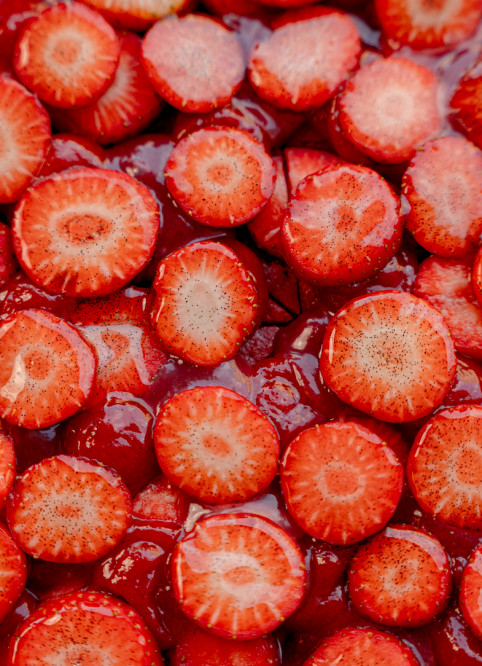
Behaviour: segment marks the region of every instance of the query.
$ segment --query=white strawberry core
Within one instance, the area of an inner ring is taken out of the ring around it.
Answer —
[[[424,0],[405,0],[406,10],[410,18],[410,21],[413,26],[409,39],[413,39],[417,37],[419,32],[436,28],[445,29],[453,20],[460,15],[464,4],[462,0],[439,0],[435,2]]]

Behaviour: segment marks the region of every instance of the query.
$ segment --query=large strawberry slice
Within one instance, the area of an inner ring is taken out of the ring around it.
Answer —
[[[460,606],[465,619],[477,637],[482,639],[482,546],[479,546],[474,552],[464,570],[460,588]]]
[[[0,429],[0,507],[2,506],[12,487],[15,479],[16,469],[16,459],[13,439],[5,432]]]
[[[27,562],[24,554],[12,537],[8,530],[0,523],[0,623],[7,616],[12,609],[14,604],[20,596],[25,586],[27,575]]]
[[[114,292],[132,279],[149,261],[154,251],[159,227],[159,207],[149,190],[129,175],[113,171],[86,167],[76,167],[39,180],[22,198],[15,212],[13,224],[14,248],[23,269],[32,280],[54,293],[64,293],[74,296],[100,296]]]
[[[153,23],[172,14],[187,11],[192,4],[192,0],[81,0],[98,10],[111,23],[116,26],[137,31],[143,31]]]
[[[452,119],[459,129],[460,128],[472,142],[482,149],[482,56],[464,75],[460,81],[451,99],[450,104],[452,111]]]

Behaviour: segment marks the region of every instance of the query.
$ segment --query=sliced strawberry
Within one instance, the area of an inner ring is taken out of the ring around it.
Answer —
[[[12,666],[26,666],[34,662],[38,666],[52,666],[52,664],[75,664],[82,665],[92,664],[99,659],[103,659],[106,664],[129,666],[160,666],[164,663],[152,635],[144,625],[142,618],[132,607],[112,596],[95,591],[83,591],[52,599],[41,604],[25,621],[18,629],[12,638],[9,647],[8,663]]]
[[[353,422],[369,430],[377,435],[393,452],[397,460],[405,468],[407,463],[409,451],[409,445],[400,432],[387,423],[371,418],[367,416],[350,413],[350,409],[346,414],[341,413],[336,416],[337,420],[343,423],[348,422]]]
[[[378,59],[360,68],[347,83],[338,100],[339,116],[340,125],[346,136],[357,148],[374,160],[390,164],[402,162],[410,158],[418,146],[435,136],[441,127],[441,117],[438,104],[438,83],[434,74],[427,68],[404,58],[393,57],[385,59]]]
[[[92,388],[96,369],[96,359],[91,347],[72,325],[46,311],[32,309],[10,315],[3,320],[0,327],[0,415],[10,423],[33,429],[46,427],[67,418],[79,410],[86,401]]]
[[[482,149],[482,58],[480,58],[464,75],[451,99],[450,104],[452,111],[452,120],[472,142]]]
[[[11,228],[8,226],[0,222],[0,287],[4,285],[14,276],[17,267],[13,252],[13,248]]]
[[[249,68],[249,80],[258,94],[276,106],[299,111],[318,108],[333,95],[339,86],[357,66],[361,48],[359,33],[353,21],[346,15],[338,11],[321,7],[309,11],[303,10],[286,15],[278,26],[266,40],[257,44],[250,55]]]
[[[80,0],[98,10],[109,22],[116,26],[137,31],[143,31],[155,22],[172,14],[188,10],[193,0]]]
[[[460,592],[460,606],[465,619],[474,633],[479,639],[482,638],[482,546],[479,546],[474,552],[464,570],[461,583]]]
[[[77,299],[60,294],[55,295],[51,294],[32,282],[21,271],[9,282],[4,291],[0,292],[1,315],[4,316],[28,309],[39,309],[46,310],[57,316],[69,321],[71,314],[77,304]]]
[[[197,522],[192,532],[188,533],[175,547],[172,560],[172,572],[174,593],[185,614],[196,621],[202,627],[223,638],[250,639],[259,637],[280,625],[299,605],[303,597],[306,580],[306,570],[302,553],[291,536],[269,520],[258,516],[244,513],[210,516]]]
[[[440,313],[423,300],[403,292],[385,291],[354,299],[339,310],[328,325],[323,344],[320,364],[321,372],[326,383],[342,400],[371,415],[384,421],[395,422],[411,421],[431,413],[434,408],[441,404],[448,391],[456,370],[456,360],[454,346],[447,326]]]
[[[60,108],[69,108],[88,104],[99,97],[109,86],[118,65],[120,49],[119,41],[112,27],[96,12],[79,3],[75,2],[67,4],[61,3],[45,10],[37,17],[28,22],[22,31],[15,45],[13,62],[16,74],[23,84],[43,101]]]
[[[104,151],[97,144],[84,137],[76,136],[73,134],[63,133],[65,134],[56,134],[52,139],[51,146],[46,159],[39,173],[39,177],[44,177],[64,170],[73,166],[87,166],[102,167],[105,158]]]
[[[370,277],[375,271],[384,266],[398,250],[401,242],[402,230],[399,214],[399,201],[389,185],[376,172],[363,166],[347,165],[330,166],[302,180],[291,200],[290,207],[282,227],[282,238],[287,260],[301,278],[322,286],[345,284]]]
[[[461,137],[446,137],[425,144],[414,156],[403,178],[402,191],[409,207],[406,217],[406,226],[420,245],[429,251],[440,256],[462,256],[478,247],[482,233],[482,189],[480,183],[480,173],[482,173],[482,154],[473,144]]]
[[[166,524],[170,526],[173,524],[180,528],[187,517],[190,501],[183,491],[173,485],[163,476],[158,476],[141,490],[135,497],[133,503],[133,515],[134,519],[154,523]]]
[[[452,588],[449,560],[440,542],[428,533],[411,526],[394,525],[388,527],[365,545],[361,547],[351,564],[348,579],[348,589],[353,603],[357,611],[380,624],[395,626],[409,626],[414,627],[428,623],[445,608]]]
[[[16,459],[13,439],[5,432],[0,429],[0,510],[14,483],[16,472]]]
[[[1,129],[0,142],[2,146],[1,161],[0,203],[9,203],[17,201],[39,170],[49,150],[51,139],[50,119],[47,113],[36,97],[27,91],[23,86],[7,76],[0,76],[0,121]]]
[[[0,523],[0,622],[2,622],[12,609],[15,602],[17,601],[25,587],[27,576],[27,562],[24,554],[12,537],[7,529]]]
[[[245,338],[253,331],[259,306],[259,297],[249,273],[234,251],[221,243],[203,241],[192,244],[174,252],[160,262],[154,284],[156,302],[153,313],[153,322],[161,342],[171,352],[198,365],[216,365],[233,357]]]
[[[92,461],[71,456],[59,455],[42,461],[26,470],[18,480],[7,502],[7,518],[10,529],[23,550],[32,556],[53,562],[88,562],[102,557],[122,539],[131,521],[132,503],[128,489],[117,474]]]
[[[159,227],[159,207],[149,190],[129,175],[109,170],[80,167],[75,167],[59,174],[54,174],[39,181],[24,195],[15,212],[13,223],[14,248],[23,269],[30,278],[53,293],[65,293],[72,296],[100,296],[114,292],[132,279],[149,261],[154,251]]]
[[[339,165],[341,161],[338,156],[319,150],[301,147],[285,148],[284,155],[286,164],[289,188],[291,195],[293,195],[301,181],[308,176],[325,169],[325,168]]]

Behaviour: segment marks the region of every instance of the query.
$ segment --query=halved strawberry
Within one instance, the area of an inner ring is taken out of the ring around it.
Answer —
[[[385,163],[400,163],[410,158],[418,146],[435,136],[441,127],[441,116],[438,99],[438,82],[435,76],[428,68],[402,57],[391,57],[386,59],[378,59],[360,68],[346,84],[337,101],[340,125],[346,136],[357,148],[374,160]]]
[[[14,276],[17,267],[15,258],[14,258],[12,238],[11,228],[0,221],[0,287],[4,285]]]
[[[415,155],[403,177],[402,192],[409,206],[405,219],[407,227],[419,244],[429,251],[440,256],[462,256],[474,250],[480,243],[482,232],[482,188],[480,184],[480,175],[482,171],[482,154],[473,144],[461,137],[445,137],[425,144]]]
[[[50,457],[27,469],[18,479],[7,501],[7,519],[9,527],[22,549],[30,555],[52,562],[88,562],[100,558],[121,541],[131,521],[132,503],[128,489],[116,473],[88,459],[62,455]]]
[[[2,430],[0,430],[0,510],[14,483],[16,472],[16,459],[13,439],[8,434]]]
[[[92,297],[112,293],[127,283],[147,265],[154,251],[159,227],[159,207],[150,191],[129,175],[109,170],[81,167],[76,167],[40,180],[25,193],[15,211],[13,223],[14,248],[22,268],[31,279],[53,293],[65,293],[72,296]]]
[[[423,300],[403,292],[385,291],[353,299],[337,312],[327,327],[320,359],[320,368],[326,384],[344,401],[381,420],[392,422],[410,421],[429,414],[442,402],[449,389],[456,370],[455,352],[449,329],[440,313]]]
[[[120,50],[119,41],[112,27],[96,12],[77,2],[67,4],[61,3],[45,10],[37,17],[28,22],[22,31],[15,45],[13,62],[16,74],[23,84],[43,101],[60,108],[69,108],[88,104],[99,97],[109,86],[118,65]]]
[[[133,516],[135,521],[144,521],[150,524],[159,524],[171,526],[174,524],[179,530],[187,517],[190,503],[190,500],[184,492],[169,482],[163,475],[157,477],[143,488],[135,497],[133,501]]]
[[[0,326],[0,415],[10,423],[33,429],[44,428],[67,418],[79,410],[85,403],[92,389],[97,363],[93,350],[73,326],[46,311],[30,309],[10,315],[3,319]]]
[[[452,112],[452,120],[472,142],[482,149],[482,57],[471,67],[469,68],[460,81],[451,99],[450,104]]]
[[[271,35],[264,41],[258,43],[251,53],[248,68],[250,82],[259,95],[276,106],[299,111],[318,108],[333,95],[339,86],[357,66],[361,48],[359,33],[354,23],[348,16],[340,11],[319,7],[319,8],[294,12],[283,17]]]
[[[235,33],[230,31],[221,23],[207,16],[190,14],[184,17],[157,22],[144,37],[142,48],[142,62],[155,89],[169,103],[181,111],[198,112],[207,112],[228,102],[241,84],[245,73],[245,60],[242,47]]]
[[[444,610],[451,592],[452,585],[449,560],[440,542],[428,533],[412,526],[402,525],[392,525],[374,537],[366,545],[361,546],[350,567],[348,578],[348,590],[356,610],[379,624],[416,627],[427,623]]]
[[[203,627],[224,638],[248,639],[257,638],[279,626],[299,605],[304,595],[306,580],[306,570],[303,555],[293,538],[285,531],[266,518],[245,513],[215,515],[198,521],[193,529],[174,548],[172,560],[172,574],[174,594],[184,613]]]
[[[0,76],[0,142],[2,146],[1,159],[0,203],[9,203],[17,201],[39,170],[49,150],[51,138],[50,118],[38,99],[23,86],[7,76]]]
[[[282,238],[287,261],[302,279],[324,286],[345,284],[370,277],[375,271],[384,266],[399,248],[402,236],[402,228],[399,215],[399,200],[385,180],[377,173],[365,167],[344,164],[328,167],[302,180],[292,198],[282,229]]]
[[[155,22],[172,14],[187,11],[192,4],[192,0],[80,0],[93,7],[97,10],[111,23],[116,26],[137,31],[143,31]]]
[[[15,633],[9,644],[8,663],[12,666],[25,666],[34,663],[38,666],[52,666],[52,664],[73,664],[85,666],[92,664],[101,659],[107,664],[127,666],[160,666],[164,663],[152,635],[144,625],[142,618],[132,607],[112,596],[100,592],[88,590],[62,596],[42,603],[24,622]]]
[[[482,544],[473,553],[463,572],[460,589],[460,607],[464,617],[472,630],[480,640],[482,637]]]
[[[328,167],[338,166],[342,161],[338,156],[324,151],[302,147],[291,147],[284,150],[284,156],[286,164],[289,191],[293,196],[301,181],[308,176],[323,170]]]
[[[177,203],[197,221],[210,226],[237,226],[248,221],[257,215],[272,195],[274,187],[275,173],[272,160],[260,144],[243,132],[233,129],[218,127],[208,127],[196,131],[180,141],[173,150],[166,164],[166,185]]]
[[[24,554],[12,537],[9,531],[0,523],[0,622],[2,622],[12,609],[14,604],[20,596],[25,586],[27,575],[27,562]]]

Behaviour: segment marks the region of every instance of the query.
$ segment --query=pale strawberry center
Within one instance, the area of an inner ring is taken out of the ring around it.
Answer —
[[[360,470],[351,468],[347,463],[335,461],[326,466],[324,470],[324,487],[328,492],[334,496],[342,496],[347,498],[355,495],[360,492]]]
[[[108,236],[111,232],[112,225],[110,221],[101,216],[89,213],[85,213],[80,215],[67,216],[65,220],[59,223],[59,227],[64,229],[69,240],[74,243],[83,244],[89,241],[97,241],[102,236]]]
[[[24,354],[23,358],[25,370],[29,376],[30,379],[37,381],[42,381],[49,377],[52,371],[52,358],[50,353],[37,347],[28,353]]]
[[[256,582],[256,576],[251,567],[243,566],[245,567],[239,566],[241,567],[235,567],[224,574],[225,579],[231,584],[241,586],[246,585],[250,585]]]
[[[59,39],[52,51],[52,57],[59,65],[70,66],[76,63],[79,57],[80,51],[77,41],[75,41],[64,39]]]

